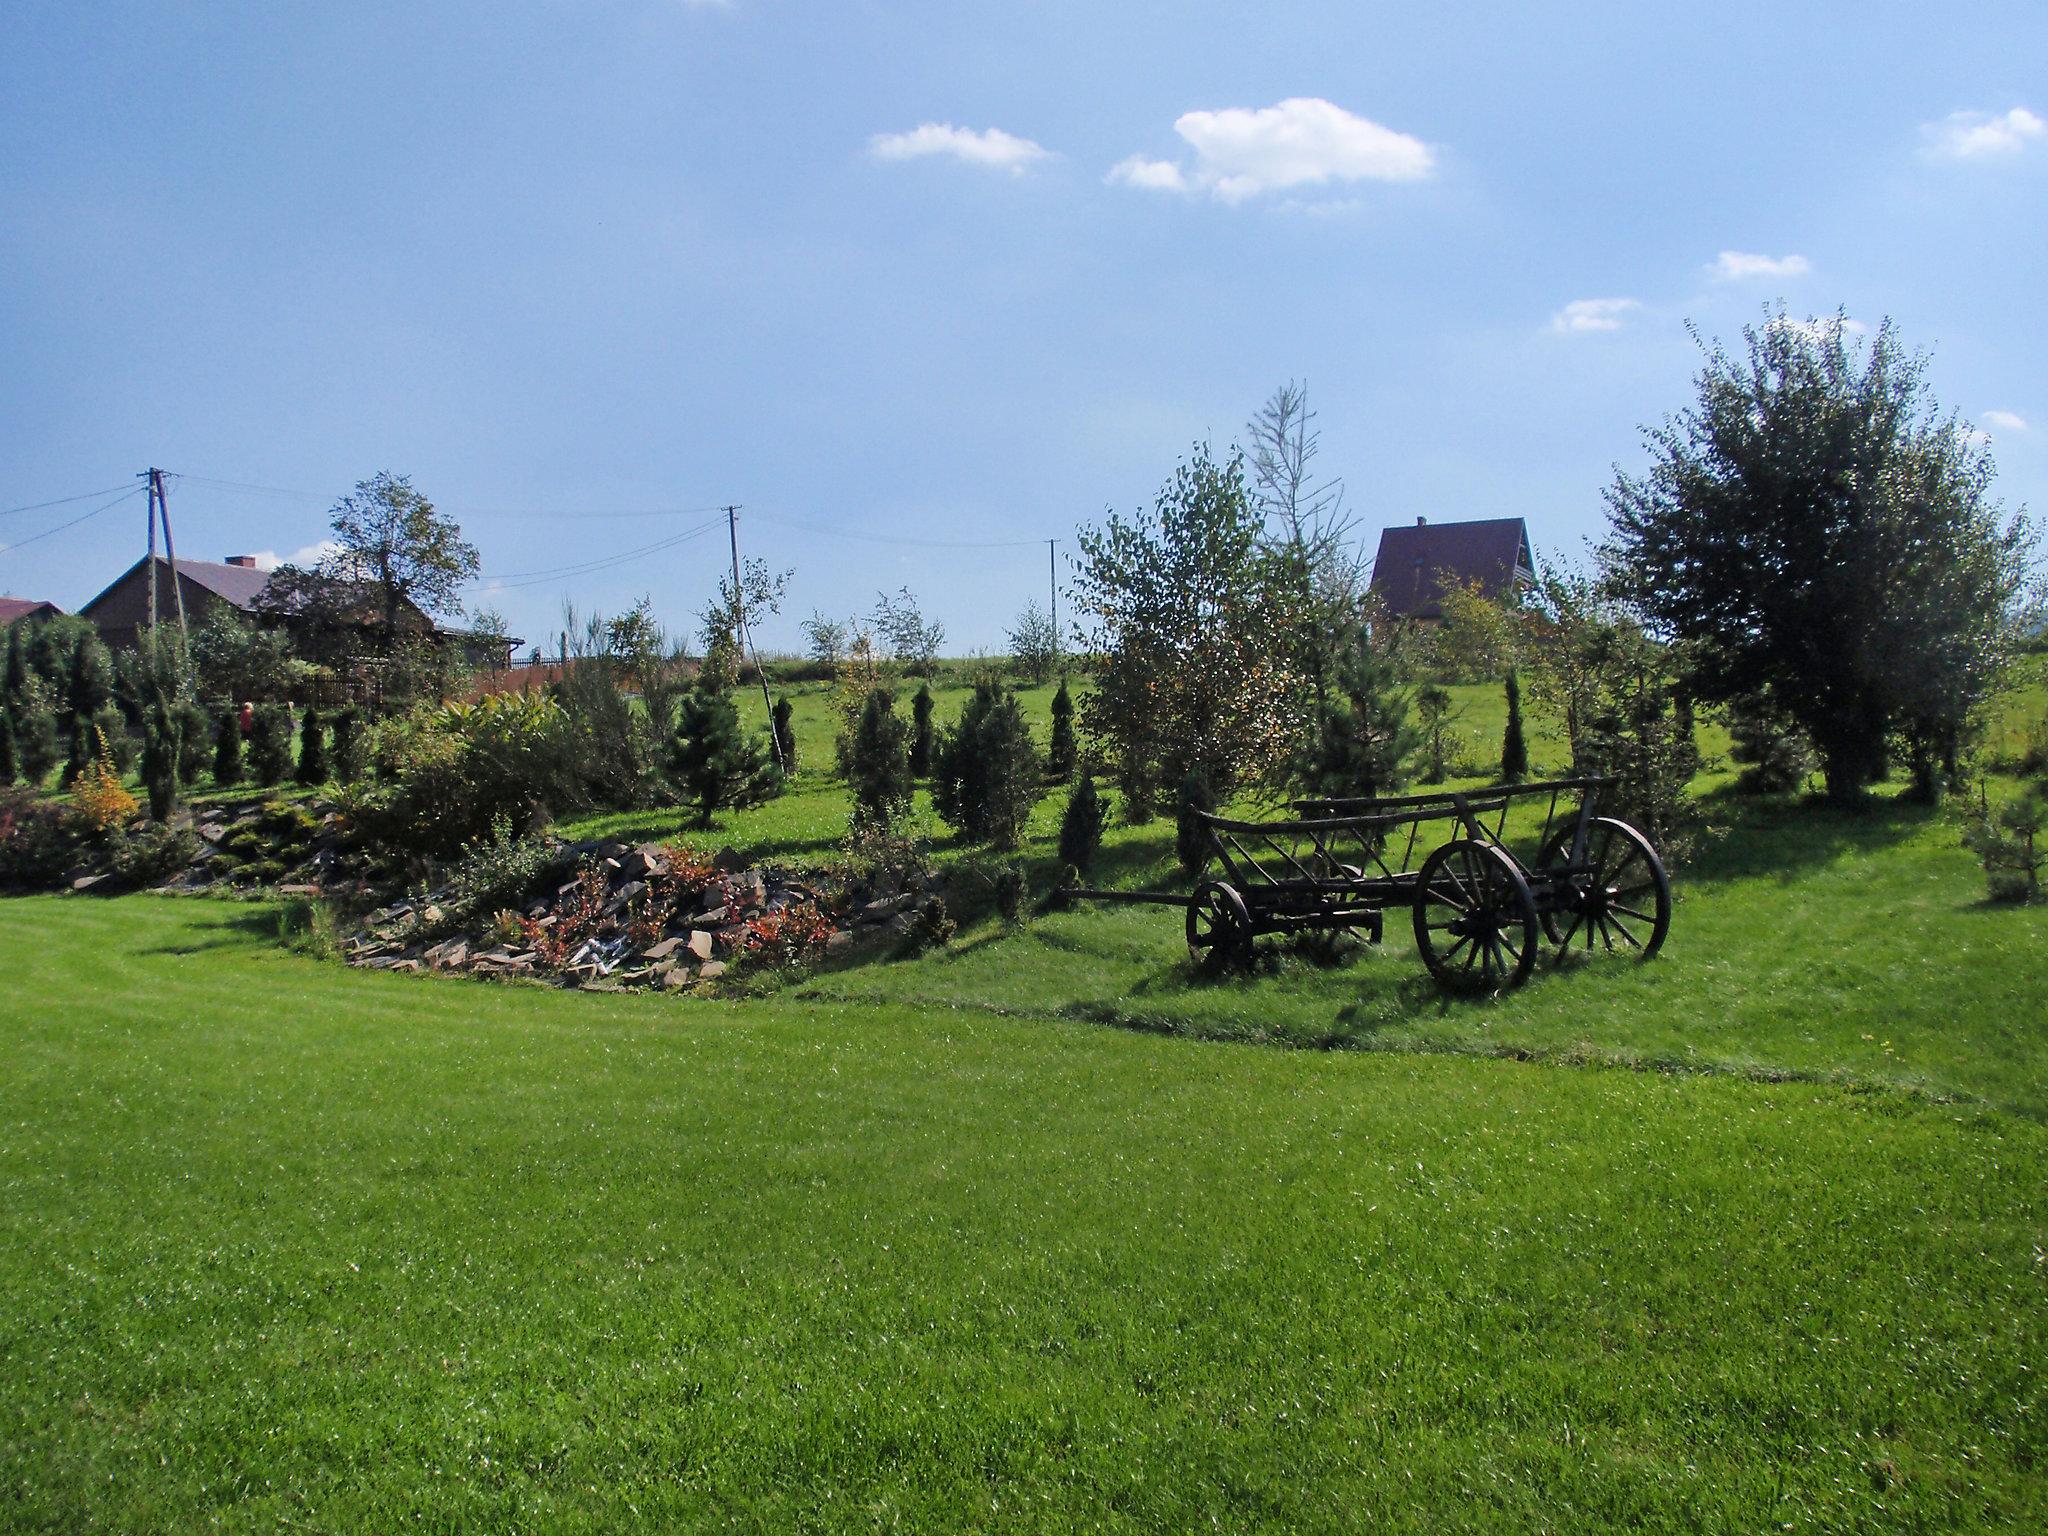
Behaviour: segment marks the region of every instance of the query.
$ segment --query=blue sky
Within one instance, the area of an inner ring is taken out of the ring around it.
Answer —
[[[531,639],[555,633],[563,600],[615,612],[645,592],[672,623],[702,605],[724,554],[722,531],[565,577],[705,523],[693,509],[740,502],[744,545],[795,571],[787,610],[759,638],[794,647],[802,614],[870,608],[877,588],[911,585],[960,651],[990,647],[1047,575],[1042,540],[1149,497],[1194,440],[1226,444],[1279,381],[1307,379],[1331,470],[1363,523],[1524,514],[1540,553],[1573,555],[1597,530],[1612,465],[1638,462],[1637,426],[1683,404],[1698,359],[1685,322],[1730,339],[1768,303],[1898,321],[1907,342],[1931,348],[1937,394],[1992,438],[2007,503],[2047,506],[2048,6],[2009,4],[1266,5],[619,0],[489,5],[17,4],[0,30],[0,509],[123,484],[150,463],[168,468],[180,554],[296,553],[320,539],[331,500],[380,468],[409,473],[482,547],[490,603]],[[43,537],[107,498],[1,516],[0,590],[78,605],[142,550],[140,498]]]

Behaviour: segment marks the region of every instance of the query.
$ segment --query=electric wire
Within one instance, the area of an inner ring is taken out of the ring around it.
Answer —
[[[750,512],[756,517],[820,535],[861,542],[914,547],[969,550],[1041,547],[1047,542],[1045,538],[999,541],[971,541],[939,540],[907,536],[863,533],[810,522],[779,513],[750,508]]]
[[[11,554],[20,549],[77,526],[145,492],[147,488],[141,484],[126,489],[110,500],[80,516],[31,536],[9,544],[0,550],[0,554]]]
[[[494,576],[486,579],[490,586],[500,589],[514,589],[547,584],[575,577],[597,574],[676,547],[707,535],[717,525],[706,523],[648,545],[591,560],[580,564],[558,568],[509,574],[503,577]]]
[[[78,502],[111,495],[123,487],[109,487],[98,490],[59,498],[48,501],[9,508],[0,509],[0,516],[9,516]]]

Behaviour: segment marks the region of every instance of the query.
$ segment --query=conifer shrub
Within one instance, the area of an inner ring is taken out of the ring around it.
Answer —
[[[274,787],[283,781],[291,769],[291,751],[289,717],[284,705],[268,704],[256,708],[247,743],[247,763],[250,775],[257,784],[266,788]]]
[[[907,748],[910,731],[894,710],[894,695],[884,688],[872,689],[862,707],[860,719],[849,746],[847,772],[853,798],[852,823],[856,832],[867,826],[888,827],[910,804],[913,786]]]
[[[1506,675],[1504,683],[1507,713],[1500,764],[1500,782],[1510,784],[1520,782],[1528,777],[1529,763],[1521,705],[1521,693],[1518,673],[1511,668]]]
[[[1763,695],[1747,695],[1729,704],[1726,721],[1731,738],[1731,758],[1744,769],[1736,779],[1736,787],[1747,794],[1798,790],[1817,766],[1808,739]]]
[[[212,776],[217,787],[230,787],[242,781],[244,767],[243,740],[236,710],[230,708],[220,713],[215,723],[213,737]]]
[[[1048,773],[1056,782],[1067,782],[1072,776],[1078,759],[1078,745],[1074,722],[1075,710],[1067,680],[1063,677],[1051,705],[1051,728],[1047,760]]]
[[[921,685],[912,702],[912,722],[909,749],[909,767],[914,778],[926,778],[932,771],[935,746],[935,730],[933,720],[935,702],[928,683]]]
[[[139,760],[141,744],[129,731],[127,719],[118,707],[108,704],[97,711],[92,720],[92,730],[97,733],[97,740],[102,741],[118,773],[125,775],[136,767]]]
[[[16,750],[14,729],[11,712],[0,706],[0,787],[13,786],[20,779],[20,770]]]
[[[708,671],[700,674],[699,685],[680,702],[677,728],[670,755],[670,775],[678,790],[697,807],[699,827],[710,827],[718,811],[757,804],[775,794],[780,785],[780,773],[761,745],[747,738],[732,699]]]
[[[1058,851],[1061,862],[1083,873],[1091,869],[1099,853],[1108,814],[1107,804],[1097,792],[1092,772],[1084,768],[1069,795],[1059,830]]]
[[[15,749],[21,780],[31,788],[40,788],[61,757],[55,719],[48,711],[35,710],[17,716],[15,722]]]
[[[309,707],[302,718],[300,729],[298,754],[294,777],[298,784],[309,787],[326,783],[329,777],[325,732],[322,720],[315,709]]]
[[[1993,901],[2016,903],[2038,900],[2043,890],[2042,873],[2048,866],[2048,793],[2035,789],[2016,797],[1994,811],[1981,799],[1964,830],[1962,844],[1977,856],[1986,876],[1988,894]]]
[[[773,728],[782,753],[782,765],[785,772],[792,775],[797,772],[799,765],[797,742],[793,726],[793,707],[786,695],[779,695],[772,712]]]
[[[32,788],[0,789],[0,889],[36,890],[55,884],[77,861],[92,831],[82,814],[72,806],[40,798]]]
[[[188,699],[175,707],[174,716],[178,732],[178,745],[176,759],[176,775],[180,786],[190,787],[206,772],[210,754],[211,722],[204,708],[194,701]]]
[[[1176,792],[1176,856],[1180,867],[1189,877],[1198,876],[1209,861],[1211,851],[1209,834],[1199,818],[1201,814],[1214,812],[1215,798],[1207,777],[1198,769],[1191,769],[1182,778]]]
[[[178,741],[175,720],[164,711],[152,709],[145,721],[141,761],[141,777],[147,797],[150,817],[158,823],[167,820],[176,806]]]
[[[333,717],[330,750],[330,771],[334,782],[342,784],[354,783],[363,776],[366,756],[362,714],[352,706],[337,711]]]
[[[1016,696],[992,681],[978,684],[955,725],[941,734],[933,755],[932,794],[935,808],[946,822],[967,837],[1003,848],[1019,847],[1031,810],[1043,792],[1043,767]]]
[[[1013,859],[1000,864],[991,877],[990,884],[996,909],[1005,923],[1013,925],[1021,921],[1025,901],[1028,894],[1028,881],[1022,866]]]

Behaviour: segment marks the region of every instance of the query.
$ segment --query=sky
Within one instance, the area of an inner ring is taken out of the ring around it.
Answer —
[[[1306,382],[1322,451],[1369,543],[1389,523],[1523,515],[1540,558],[1577,559],[1602,528],[1602,487],[1644,458],[1639,429],[1687,403],[1702,336],[1731,340],[1780,300],[1798,317],[1837,311],[1929,351],[1935,395],[1990,440],[2007,506],[2048,510],[2048,5],[2009,3],[1474,4],[609,0],[325,6],[12,2],[0,39],[0,592],[81,605],[143,552],[142,469],[164,468],[180,556],[308,558],[338,496],[382,469],[409,475],[481,548],[483,577],[469,598],[551,652],[565,606],[615,613],[645,595],[673,629],[689,629],[728,557],[721,506],[738,503],[741,548],[793,573],[783,613],[758,625],[763,647],[797,649],[804,615],[860,613],[907,584],[959,654],[995,650],[1079,525],[1143,507],[1197,442],[1224,452],[1279,383]]]

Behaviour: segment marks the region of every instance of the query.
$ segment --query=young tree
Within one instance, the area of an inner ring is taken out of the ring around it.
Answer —
[[[1059,639],[1052,619],[1033,599],[1027,602],[1009,634],[1012,661],[1020,673],[1035,684],[1041,685],[1051,677],[1059,659]]]
[[[1148,820],[1158,791],[1199,767],[1220,795],[1286,761],[1297,727],[1296,682],[1285,655],[1274,654],[1275,601],[1261,538],[1261,518],[1249,499],[1240,455],[1219,464],[1200,447],[1166,484],[1150,513],[1127,519],[1111,512],[1103,526],[1081,529],[1075,591],[1090,651],[1101,658],[1095,685],[1082,706],[1083,722],[1113,765],[1128,817]]]
[[[734,700],[724,689],[702,685],[683,698],[671,758],[671,777],[698,808],[698,825],[709,828],[720,810],[745,807],[769,798],[780,786],[780,774],[760,745],[745,735]]]
[[[1730,758],[1744,769],[1737,777],[1736,787],[1747,794],[1794,791],[1803,785],[1813,769],[1811,751],[1802,733],[1786,720],[1767,695],[1758,694],[1732,700],[1727,707],[1726,722],[1731,740]]]
[[[0,787],[12,786],[20,779],[20,770],[15,741],[15,735],[11,711],[0,705]]]
[[[1447,739],[1451,725],[1457,717],[1453,709],[1453,698],[1447,689],[1433,683],[1422,686],[1415,695],[1415,707],[1427,753],[1425,783],[1442,783],[1447,776]]]
[[[1529,775],[1529,764],[1521,702],[1521,691],[1518,673],[1511,667],[1505,677],[1506,718],[1499,774],[1503,784],[1519,783]]]
[[[219,713],[215,727],[212,775],[217,786],[225,788],[239,783],[243,775],[243,740],[236,709],[232,707]]]
[[[309,787],[325,783],[329,777],[325,736],[323,724],[317,711],[309,707],[301,718],[299,750],[295,771],[296,783]]]
[[[176,767],[180,743],[180,734],[175,716],[165,710],[152,708],[145,719],[140,768],[151,819],[160,822],[167,820],[175,808],[177,801]]]
[[[353,707],[345,707],[335,713],[332,724],[331,759],[332,776],[335,782],[343,784],[353,783],[361,777],[364,769],[364,749],[361,712]]]
[[[932,798],[941,817],[964,835],[1005,849],[1018,846],[1033,806],[1042,795],[1042,764],[1016,696],[994,683],[979,683],[955,726],[942,734],[933,759]]]
[[[1099,852],[1107,818],[1107,806],[1098,794],[1092,774],[1084,769],[1070,794],[1061,822],[1058,839],[1058,852],[1061,862],[1085,873],[1092,867]]]
[[[796,739],[793,728],[793,707],[786,695],[779,695],[771,715],[772,728],[776,739],[780,744],[785,772],[793,775],[798,770],[799,760]]]
[[[284,779],[291,767],[291,751],[289,718],[284,705],[261,705],[255,711],[247,745],[248,767],[255,781],[265,788],[274,787]]]
[[[802,622],[801,628],[805,638],[808,654],[813,662],[836,669],[844,656],[849,638],[849,626],[842,621],[831,619],[814,609],[809,618]]]
[[[925,621],[915,595],[904,585],[895,596],[879,592],[873,622],[875,631],[886,643],[892,656],[911,675],[930,676],[945,634],[943,623]]]
[[[1957,418],[1939,412],[1925,382],[1926,357],[1905,354],[1888,319],[1862,349],[1850,349],[1841,315],[1801,325],[1782,312],[1744,332],[1745,357],[1709,347],[1693,405],[1645,433],[1652,464],[1640,475],[1619,474],[1606,495],[1612,531],[1601,553],[1608,581],[1664,636],[1688,642],[1699,697],[1721,702],[1766,689],[1814,742],[1831,798],[1849,798],[1884,773],[1888,738],[1897,733],[1924,767],[1952,766],[2011,646],[2032,536],[2024,516],[2006,517],[1989,493],[1994,471],[1988,452],[1970,441]]]
[[[23,620],[8,627],[4,667],[0,667],[0,709],[10,710],[17,715],[27,712],[35,703],[30,691],[31,670],[28,652],[28,640],[31,622]]]
[[[112,701],[112,665],[106,648],[96,635],[80,634],[72,651],[65,693],[67,717],[75,730],[88,728],[100,710]]]
[[[1048,770],[1054,780],[1064,782],[1071,778],[1078,758],[1078,744],[1074,725],[1075,711],[1067,680],[1063,678],[1050,706],[1051,722],[1048,755]]]
[[[894,696],[885,688],[876,688],[868,694],[848,752],[848,776],[853,797],[852,823],[856,832],[871,828],[884,829],[910,805],[913,785],[906,749],[908,733],[903,721],[894,713]]]
[[[921,685],[912,702],[912,726],[909,749],[909,763],[912,776],[921,778],[928,776],[932,770],[935,735],[933,719],[935,702],[928,683]]]
[[[62,756],[54,717],[47,711],[37,710],[16,717],[15,745],[22,778],[31,787],[39,788]]]
[[[1372,797],[1403,787],[1421,739],[1409,720],[1412,702],[1383,633],[1385,625],[1371,632],[1362,626],[1353,632],[1341,657],[1318,736],[1297,767],[1296,780],[1312,794],[1334,798]]]
[[[336,548],[320,562],[319,574],[351,591],[367,594],[386,656],[396,648],[403,613],[408,605],[431,617],[461,614],[460,590],[479,573],[479,554],[454,520],[441,515],[407,477],[386,471],[360,483],[332,509],[330,526]]]
[[[1190,769],[1182,778],[1176,796],[1176,857],[1181,870],[1190,877],[1198,875],[1207,864],[1211,854],[1209,834],[1200,819],[1200,815],[1214,812],[1216,804],[1215,796],[1206,778],[1199,769]]]

